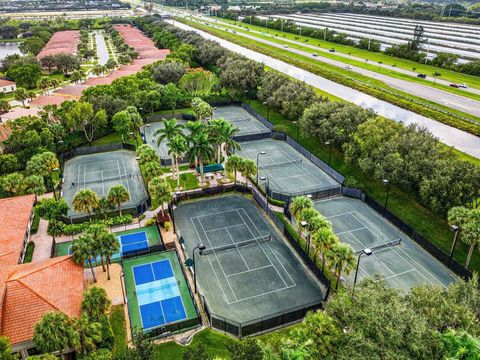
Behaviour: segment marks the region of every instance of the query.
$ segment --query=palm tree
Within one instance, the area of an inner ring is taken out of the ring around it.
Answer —
[[[154,161],[153,161],[146,163],[143,167],[143,174],[145,178],[145,182],[148,184],[154,177],[160,176],[162,175],[162,171],[161,167],[159,163]]]
[[[313,208],[313,203],[310,199],[305,196],[296,196],[298,197],[294,197],[290,204],[290,211],[296,223],[298,231],[298,238],[300,239],[302,228],[300,224],[299,216],[302,211],[307,208]]]
[[[480,354],[480,339],[473,336],[462,330],[449,329],[444,333],[440,335],[441,344],[443,349],[445,353],[445,359],[478,359],[478,355]]]
[[[190,158],[195,159],[195,163],[199,165],[201,177],[201,182],[203,185],[204,179],[203,166],[205,161],[209,161],[213,157],[214,149],[211,142],[206,132],[202,132],[192,139],[192,144],[190,148]]]
[[[97,322],[92,322],[86,314],[82,314],[80,318],[75,321],[74,327],[78,335],[78,343],[76,347],[76,350],[83,354],[85,354],[93,351],[97,349],[97,344],[101,342],[102,338],[102,333],[101,324]]]
[[[51,86],[54,89],[60,86],[61,82],[58,79],[54,78],[50,80]]]
[[[205,126],[202,122],[198,121],[189,121],[185,124],[185,128],[190,132],[189,138],[197,135],[201,132],[205,130]]]
[[[355,269],[356,263],[356,257],[353,249],[350,245],[340,242],[336,242],[332,247],[330,251],[331,260],[334,270],[336,278],[336,289],[338,289],[341,274],[345,274],[347,275]]]
[[[149,192],[153,202],[160,204],[163,214],[164,210],[164,203],[170,201],[171,197],[171,193],[169,184],[165,179],[158,176],[153,178],[148,184]]]
[[[86,261],[88,262],[92,275],[95,284],[97,281],[95,273],[92,262],[92,258],[95,251],[95,245],[91,236],[91,235],[85,233],[72,242],[72,257],[75,263],[84,265]]]
[[[112,256],[120,251],[120,245],[118,240],[116,236],[112,232],[111,234],[107,229],[102,235],[100,239],[100,248],[101,256],[106,258],[107,274],[107,279],[110,280],[110,273],[109,268],[111,261],[111,256]]]
[[[183,134],[183,126],[177,123],[176,118],[168,119],[163,120],[164,127],[157,130],[154,134],[157,138],[157,146],[160,146],[163,140],[171,141],[175,136]],[[174,166],[174,159],[172,156],[172,173],[175,173]]]
[[[187,145],[185,137],[182,135],[177,135],[167,143],[168,154],[171,155],[174,161],[174,166],[176,170],[176,175],[173,171],[172,177],[173,179],[177,178],[177,188],[181,187],[180,186],[179,163],[181,158],[187,150]]]
[[[6,112],[10,111],[11,107],[10,103],[6,100],[0,99],[0,114],[6,113]]]
[[[73,320],[63,313],[59,311],[55,312],[48,312],[42,316],[41,320],[35,325],[33,339],[36,346],[44,353],[59,352],[62,360],[64,351],[70,348],[76,348],[79,342],[78,335],[75,329]]]
[[[236,155],[232,155],[227,158],[225,168],[227,172],[232,173],[233,171],[234,177],[234,181],[236,187],[237,181],[237,172],[241,167],[244,160],[240,157]]]
[[[15,98],[16,101],[20,101],[22,102],[22,106],[25,107],[25,100],[29,99],[28,98],[28,93],[26,89],[20,87],[18,88],[17,88],[14,94]]]
[[[122,207],[121,209],[122,204],[130,200],[130,195],[128,191],[125,187],[124,185],[120,184],[111,187],[108,192],[107,198],[110,203],[118,206],[120,216],[122,216]]]
[[[100,65],[95,65],[91,70],[92,74],[96,75],[94,76],[98,76],[102,74],[103,74],[104,69],[105,68]]]
[[[326,261],[326,256],[330,251],[330,250],[339,240],[335,235],[330,227],[319,228],[313,235],[312,238],[312,243],[315,249],[315,256],[320,252],[322,256],[322,272],[324,272]]]
[[[315,221],[314,219],[319,215],[318,211],[314,208],[313,207],[311,208],[307,208],[303,210],[302,211],[298,216],[298,219],[296,219],[298,223],[299,227],[299,239],[300,241],[301,234],[304,229],[301,223],[304,222],[308,225],[310,222]]]
[[[311,243],[311,239],[312,235],[316,233],[319,230],[323,228],[330,228],[330,222],[327,220],[321,215],[320,215],[317,210],[317,216],[314,217],[308,221],[305,227],[305,229],[307,233],[307,255],[309,255],[310,251]]]
[[[84,290],[81,306],[82,313],[85,313],[91,321],[100,322],[103,316],[107,315],[111,305],[111,301],[109,300],[105,289],[98,287],[94,286],[85,291]]]
[[[108,218],[108,212],[114,209],[111,203],[104,197],[103,197],[98,200],[98,205],[95,209],[95,211],[97,214],[101,214],[103,215],[105,220],[109,219]]]
[[[241,164],[240,169],[241,174],[245,177],[246,181],[246,185],[248,183],[248,179],[251,178],[256,175],[258,170],[254,161],[249,159],[244,159]]]
[[[34,92],[36,91],[31,90],[27,92],[27,94],[29,101],[33,101],[36,97],[38,95]]]
[[[48,90],[48,89],[51,85],[52,84],[49,78],[47,77],[43,77],[38,81],[37,86],[37,87],[43,90],[45,95],[47,94]]]
[[[99,200],[96,193],[90,189],[83,189],[76,193],[72,201],[72,204],[75,211],[79,212],[83,212],[87,213],[89,220],[91,220],[91,214],[94,210],[94,209],[98,208]]]

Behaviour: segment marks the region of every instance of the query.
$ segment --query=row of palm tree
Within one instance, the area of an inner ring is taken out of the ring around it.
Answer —
[[[290,211],[295,220],[298,231],[298,239],[300,240],[303,233],[306,239],[306,251],[309,256],[312,249],[314,260],[320,254],[322,258],[322,272],[328,266],[333,272],[336,278],[336,288],[338,288],[341,275],[350,273],[355,269],[356,263],[356,257],[353,248],[349,245],[341,242],[334,233],[330,222],[317,211],[313,206],[313,202],[305,196],[294,197],[290,205]]]
[[[163,120],[164,127],[156,131],[154,135],[157,139],[158,147],[166,139],[168,152],[172,159],[172,175],[177,181],[179,187],[179,164],[182,158],[187,156],[191,163],[194,163],[196,171],[198,167],[201,177],[201,184],[204,180],[204,164],[210,162],[214,162],[218,163],[222,161],[222,152],[227,152],[228,149],[240,149],[240,145],[232,137],[240,130],[224,119],[212,119],[206,122],[198,121],[189,121],[184,126],[178,123],[176,119],[172,118],[173,119]],[[185,135],[183,130],[187,130],[190,135]]]
[[[95,211],[100,214],[102,214],[106,217],[108,212],[117,206],[119,210],[119,215],[122,216],[122,205],[130,200],[130,194],[123,184],[119,184],[111,187],[108,192],[106,197],[99,198],[97,194],[92,190],[87,188],[79,191],[75,194],[72,203],[74,211],[86,213],[89,219],[91,219],[91,214]]]
[[[56,88],[60,86],[61,82],[57,79],[55,78],[43,77],[38,81],[37,86],[37,87],[43,91],[45,95],[48,94],[48,89],[51,88]]]
[[[237,183],[237,173],[239,173],[247,179],[255,176],[258,170],[254,161],[250,159],[246,159],[239,156],[233,154],[228,157],[225,165],[225,169],[228,173],[233,174],[234,178],[235,186]]]

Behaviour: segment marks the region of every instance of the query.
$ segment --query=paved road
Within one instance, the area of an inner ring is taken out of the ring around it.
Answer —
[[[286,43],[290,43],[309,48],[313,50],[318,54],[322,53],[328,53],[329,49],[307,44],[302,42],[289,39],[276,37],[267,33],[250,29],[249,32],[253,34],[260,34],[266,36],[270,36]],[[418,75],[418,72],[411,71],[403,68],[395,67],[385,64],[380,64],[376,63],[374,64],[380,68],[383,68],[389,71],[395,72],[415,77]],[[366,59],[343,53],[339,52],[335,52],[336,56],[356,61],[365,62]],[[441,84],[449,86],[451,82],[444,80],[440,78],[434,79],[430,76],[423,80],[433,83],[432,84],[436,83]],[[461,89],[466,92],[468,92],[480,95],[480,89],[472,88]],[[240,30],[245,30],[245,28],[229,23],[224,23],[230,27],[234,27]],[[212,22],[212,19],[208,18],[206,19]],[[200,16],[203,21],[205,17]],[[336,46],[332,42],[332,47]],[[218,19],[220,23],[223,20]],[[217,25],[221,28],[218,23]]]
[[[369,70],[364,69],[356,66],[352,66],[351,71],[362,75],[370,77],[383,82],[393,88],[415,96],[429,100],[437,103],[475,116],[480,117],[480,101],[478,101],[455,94],[430,86],[395,78]],[[257,37],[253,35],[238,32],[235,34],[240,36],[260,42],[264,44],[304,56],[310,57],[314,60],[343,68],[345,67],[345,63],[325,57],[314,57],[311,52],[301,50],[289,47],[287,48],[281,44]],[[225,28],[217,25],[217,27],[225,32]],[[307,46],[316,50],[317,48],[313,46]],[[200,18],[195,20],[200,22]],[[304,43],[302,46],[306,46]]]
[[[175,21],[169,21],[176,26],[185,30],[195,31],[204,38],[216,41],[224,47],[234,52],[241,54],[246,57],[264,64],[274,69],[336,96],[365,108],[371,108],[381,116],[406,124],[417,123],[428,129],[433,135],[438,137],[444,143],[468,154],[480,158],[480,138],[464,131],[449,126],[378,99],[371,96],[350,88],[331,81],[309,72],[273,58],[224,40],[200,30],[194,28]]]
[[[103,66],[104,65],[108,62],[109,58],[109,56],[105,41],[103,34],[104,33],[98,32],[95,33],[97,52],[98,60],[98,64]]]

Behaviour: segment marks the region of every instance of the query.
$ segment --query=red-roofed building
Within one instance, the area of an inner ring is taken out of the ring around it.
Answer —
[[[3,79],[0,79],[0,93],[7,93],[14,92],[16,89],[16,84],[15,82]]]
[[[12,350],[23,358],[35,353],[35,346],[32,340],[35,325],[45,313],[52,311],[61,311],[70,316],[76,317],[80,316],[83,287],[83,266],[74,263],[70,256],[58,257],[35,263],[22,264],[26,248],[29,238],[35,200],[35,194],[10,198],[0,199],[0,215],[2,230],[0,234],[0,335],[8,337],[12,346]]]
[[[35,108],[29,108],[15,107],[6,113],[0,115],[0,123],[4,123],[8,121],[13,121],[21,117],[30,116],[36,116],[39,114],[40,110]]]

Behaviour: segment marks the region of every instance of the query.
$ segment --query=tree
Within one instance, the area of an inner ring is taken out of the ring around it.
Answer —
[[[162,174],[162,169],[160,163],[156,161],[151,161],[143,165],[143,172],[144,179],[147,185],[154,177],[155,177],[163,175]]]
[[[24,190],[24,177],[22,174],[15,172],[16,173],[11,173],[4,176],[0,179],[0,183],[2,191],[12,196],[16,196],[21,194]]]
[[[184,74],[181,78],[179,82],[179,87],[184,90],[188,93],[193,96],[205,95],[209,95],[213,86],[214,86],[216,82],[216,78],[214,74],[209,71],[203,70],[197,71],[191,71]]]
[[[91,214],[98,206],[99,201],[97,194],[93,191],[89,189],[83,189],[76,193],[72,201],[73,206],[75,211],[80,212],[85,212],[88,216],[91,220]]]
[[[195,164],[198,161],[201,177],[201,183],[203,184],[204,180],[204,176],[203,167],[205,161],[208,161],[213,158],[214,153],[214,149],[210,140],[207,133],[201,133],[191,139],[191,144],[189,154],[191,159],[195,159]]]
[[[135,106],[128,106],[126,109],[130,117],[132,130],[134,134],[135,138],[136,143],[137,141],[137,134],[139,133],[140,129],[143,124],[143,119],[142,117]]]
[[[146,332],[140,331],[138,329],[134,329],[131,344],[120,359],[121,360],[156,360],[156,352],[155,347],[151,339]]]
[[[15,358],[12,353],[12,351],[9,340],[8,338],[4,336],[0,336],[0,360],[15,360]]]
[[[159,158],[155,149],[151,146],[147,144],[144,144],[137,148],[137,156],[139,159],[138,161],[140,165],[143,165],[150,162],[159,162]]]
[[[128,191],[125,187],[125,186],[120,184],[111,187],[108,192],[107,198],[110,203],[118,206],[120,216],[122,216],[122,204],[129,201],[130,199],[130,195]]]
[[[21,87],[19,87],[15,90],[14,94],[15,100],[21,102],[23,107],[25,107],[25,102],[28,98],[28,93],[26,89]]]
[[[336,287],[337,289],[340,281],[340,277],[343,273],[347,275],[355,269],[356,263],[356,259],[354,251],[350,245],[339,242],[336,242],[332,247],[330,251],[330,257],[336,278]]]
[[[35,207],[35,214],[41,218],[49,221],[54,220],[58,220],[64,216],[66,216],[69,208],[68,205],[64,199],[60,199],[56,200],[51,198],[46,198],[38,201]]]
[[[20,166],[18,159],[14,154],[0,154],[0,175],[3,175],[19,170]]]
[[[81,353],[81,354],[85,354],[96,350],[97,344],[101,342],[102,339],[101,334],[101,327],[100,323],[91,321],[86,314],[83,314],[75,321],[74,326],[76,331],[78,335],[78,343],[75,349]]]
[[[80,62],[77,56],[76,56],[72,54],[61,53],[61,54],[56,55],[56,65],[58,70],[63,72],[66,77],[70,71],[76,70],[80,69]]]
[[[108,218],[108,212],[112,211],[114,208],[112,204],[104,197],[103,197],[98,200],[98,205],[95,209],[95,212],[104,216],[105,220]]]
[[[0,102],[0,114],[2,114],[6,113],[11,110],[11,106],[9,102],[6,100],[1,99]]]
[[[198,359],[207,360],[212,360],[212,358],[208,353],[206,347],[203,343],[198,343],[198,344],[187,347],[183,354],[183,360],[200,360]],[[229,352],[233,353],[233,349]],[[232,358],[232,360],[236,359],[237,358]],[[241,359],[240,357],[237,359]]]
[[[236,155],[230,155],[227,159],[226,163],[225,168],[228,173],[233,173],[234,175],[234,181],[236,187],[237,181],[237,172],[241,167],[243,160],[242,158]]]
[[[154,80],[158,83],[166,85],[166,84],[171,83],[178,84],[179,81],[185,73],[184,67],[181,63],[174,61],[163,61],[157,65],[152,68],[152,75]]]
[[[445,359],[462,359],[466,360],[471,359],[476,359],[480,358],[480,339],[476,338],[464,331],[456,332],[458,331],[452,329],[441,335],[442,348],[445,354]]]
[[[166,140],[168,142],[172,141],[173,138],[178,135],[183,135],[183,126],[177,123],[176,118],[168,119],[163,120],[164,127],[159,129],[154,133],[154,137],[157,137],[157,146],[161,145],[162,141]],[[172,155],[172,173],[176,172],[175,171],[174,166],[175,161]]]
[[[435,73],[432,73],[432,75],[434,79],[434,86],[436,83],[436,79],[441,76],[441,73],[437,72],[433,72]]]
[[[326,258],[327,254],[330,254],[331,250],[339,241],[333,231],[331,227],[322,227],[314,232],[312,238],[312,243],[316,250],[316,254],[321,253],[322,255],[322,272],[324,271],[326,263]]]
[[[70,348],[77,348],[79,341],[78,334],[75,329],[74,321],[65,314],[61,312],[47,312],[35,326],[34,331],[33,340],[36,346],[44,353],[59,352],[62,358],[65,351]]]
[[[191,106],[195,114],[198,121],[203,122],[209,119],[213,116],[213,108],[206,102],[201,99],[202,98],[194,97],[191,102]]]
[[[97,245],[93,243],[93,239],[92,239],[91,235],[85,233],[85,234],[80,235],[77,239],[73,241],[71,251],[72,249],[72,257],[74,262],[83,266],[87,262],[90,268],[94,282],[96,283],[97,281],[95,273],[92,262],[92,259],[94,256]]]
[[[177,135],[167,143],[168,154],[172,156],[173,161],[175,170],[172,174],[173,179],[177,178],[177,188],[181,187],[180,186],[179,165],[180,160],[186,151],[187,149],[187,143],[185,137],[182,135]]]
[[[306,209],[311,208],[313,208],[313,201],[305,196],[297,196],[295,197],[294,197],[290,204],[290,211],[295,221],[297,228],[298,232],[298,236],[299,240],[302,232],[302,227],[300,223],[301,222],[301,218],[300,214]]]
[[[110,273],[110,269],[111,257],[115,254],[119,253],[120,249],[120,245],[118,240],[116,236],[105,229],[101,235],[99,240],[100,248],[100,255],[106,258],[107,276],[107,280],[111,280]]]
[[[101,288],[95,286],[90,288],[86,291],[84,291],[81,306],[82,312],[86,314],[91,321],[96,322],[100,322],[102,317],[103,316],[107,315],[111,305],[111,302],[108,298],[106,291],[102,288]]]
[[[128,134],[131,130],[132,126],[132,123],[129,114],[126,110],[121,110],[123,111],[118,112],[113,116],[111,120],[115,131],[123,136],[128,136]]]
[[[157,176],[152,179],[148,184],[148,189],[153,202],[160,205],[163,213],[164,211],[164,203],[171,201],[171,194],[170,187],[167,181],[161,177]]]
[[[209,121],[207,129],[209,133],[209,137],[213,143],[217,147],[216,160],[217,162],[221,162],[222,150],[227,143],[235,150],[240,148],[239,144],[232,138],[239,130],[238,128],[233,126],[233,125],[222,118],[217,119],[213,119]],[[226,152],[229,148],[224,148]]]
[[[469,246],[469,249],[464,267],[468,268],[474,250],[480,243],[480,209],[468,209],[464,207],[453,207],[448,212],[448,221],[450,225],[455,225],[459,227],[459,240]]]
[[[243,176],[247,179],[254,177],[257,174],[258,170],[256,166],[255,161],[248,159],[244,159],[241,164],[240,171]]]
[[[49,88],[53,85],[48,77],[42,77],[37,83],[37,87],[43,90],[45,95],[48,93],[48,88]]]
[[[96,132],[107,125],[107,118],[105,110],[94,111],[93,106],[89,103],[79,101],[72,106],[67,114],[68,121],[72,124],[73,127],[80,131],[83,131],[86,139],[91,146]]]
[[[56,154],[52,152],[47,151],[35,155],[27,162],[26,171],[33,175],[37,175],[42,176],[45,180],[49,177],[52,184],[52,189],[55,193],[55,176],[55,172],[59,170],[60,165]]]
[[[38,63],[26,63],[18,66],[12,67],[7,71],[6,76],[16,82],[17,86],[22,88],[31,89],[35,88],[36,85],[41,76],[41,69]]]
[[[40,59],[40,62],[41,66],[48,69],[49,73],[51,73],[53,68],[56,67],[56,57],[53,55],[46,55]],[[48,79],[47,77],[46,79]]]
[[[237,56],[231,56],[225,58],[223,62],[219,62],[220,75],[219,80],[220,85],[226,88],[229,92],[231,97],[235,99],[242,98],[247,93],[255,92],[259,85],[264,72],[264,66],[260,63]]]
[[[31,175],[24,178],[22,183],[22,187],[25,189],[25,193],[30,194],[34,194],[39,195],[43,194],[47,191],[43,177],[36,175]]]
[[[263,360],[263,352],[260,346],[258,345],[256,340],[252,339],[248,339],[240,342],[235,342],[227,346],[229,352],[232,360],[241,360],[245,359],[254,360]],[[190,357],[190,359],[205,359],[201,356],[196,357]]]

